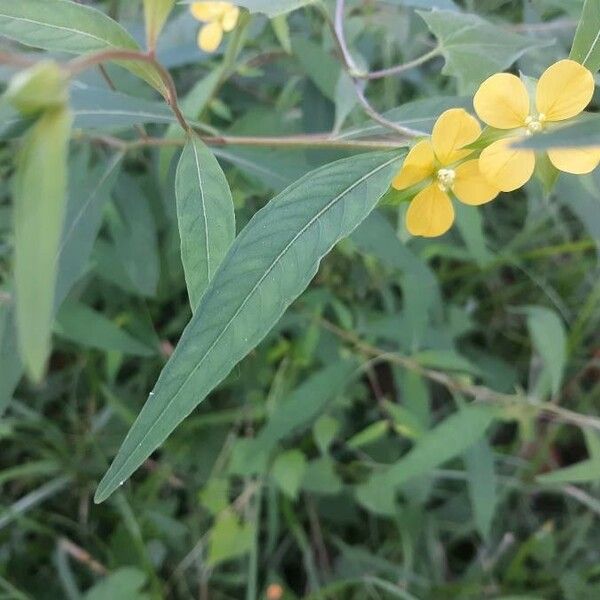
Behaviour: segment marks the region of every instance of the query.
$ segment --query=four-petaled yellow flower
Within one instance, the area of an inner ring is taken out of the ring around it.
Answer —
[[[480,172],[477,159],[464,160],[474,152],[466,147],[478,139],[481,133],[481,128],[477,120],[463,109],[451,109],[444,112],[435,123],[431,138],[417,143],[408,154],[401,169],[392,184],[395,189],[403,190],[425,181],[427,186],[417,194],[412,201],[407,212],[406,221],[407,228],[411,234],[427,237],[435,237],[443,234],[452,226],[454,219],[454,210],[450,194],[456,196],[461,202],[471,205],[481,205],[494,199],[500,191],[484,179]]]
[[[191,4],[190,9],[193,16],[198,20],[206,24],[200,30],[198,36],[198,45],[204,52],[214,52],[219,46],[222,40],[224,32],[229,32],[233,30],[237,24],[239,16],[239,8],[229,2],[219,1],[208,1],[204,2],[195,2]]]
[[[479,162],[481,172],[492,185],[505,192],[513,191],[525,184],[533,175],[536,159],[534,150],[512,148],[513,143],[524,135],[533,135],[543,131],[549,124],[570,119],[582,113],[592,99],[595,85],[592,73],[576,61],[565,59],[550,66],[542,75],[537,84],[535,102],[531,101],[525,84],[515,75],[504,73],[494,74],[481,85],[474,98],[474,107],[479,118],[489,126],[502,130],[511,130],[508,136],[493,143],[482,151]],[[558,170],[574,174],[590,173],[600,162],[600,146],[588,148],[570,148],[550,149],[547,156]]]

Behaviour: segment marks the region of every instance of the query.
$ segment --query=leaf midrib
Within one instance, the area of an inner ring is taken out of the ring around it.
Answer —
[[[200,170],[199,159],[195,140],[191,140],[195,160],[198,183],[200,189],[201,205],[205,236],[205,246],[207,265],[206,263],[207,277],[207,282],[210,282],[211,278],[211,270],[210,266],[211,260],[209,238],[208,219],[207,221],[205,198],[202,176]],[[194,311],[197,307],[196,305],[193,309]]]
[[[221,332],[206,351],[203,356],[182,383],[161,412],[129,455],[132,456],[142,446],[154,429],[162,416],[176,400],[182,391],[218,343],[262,283],[294,244],[319,218],[333,207],[345,196],[365,181],[398,159],[394,157],[363,176],[348,187],[334,198],[314,216],[307,223],[285,246],[243,300],[238,308],[223,328]],[[113,482],[119,479],[119,474],[125,469],[126,463],[112,476],[110,488],[114,487]]]

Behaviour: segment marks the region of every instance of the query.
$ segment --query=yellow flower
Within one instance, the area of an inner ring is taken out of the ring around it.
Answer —
[[[229,2],[215,1],[195,2],[191,4],[190,9],[193,16],[198,20],[206,23],[200,30],[198,36],[198,46],[205,52],[213,52],[217,49],[221,42],[223,37],[223,33],[232,31],[235,27],[238,21],[239,15],[239,8]]]
[[[570,119],[582,113],[591,100],[594,92],[594,78],[590,71],[575,61],[564,59],[550,66],[542,75],[537,84],[535,103],[531,102],[526,86],[517,76],[505,73],[496,74],[484,81],[474,97],[474,108],[480,119],[491,127],[512,132],[507,137],[493,143],[482,151],[479,164],[482,173],[490,182],[504,192],[512,191],[524,185],[532,177],[535,166],[535,151],[515,148],[510,147],[522,135],[533,135],[543,131],[549,124]],[[590,173],[600,162],[600,146],[591,148],[553,149],[548,151],[549,159],[556,168],[562,171],[575,174]]]
[[[462,109],[451,109],[444,112],[435,123],[431,138],[417,143],[408,154],[401,169],[391,185],[396,189],[403,190],[422,182],[427,182],[427,186],[415,196],[410,205],[406,217],[406,224],[410,234],[428,237],[435,237],[444,234],[454,223],[454,209],[449,194],[451,193],[464,203],[471,205],[480,205],[493,200],[500,192],[487,182],[480,173],[477,159],[465,160],[473,151],[465,147],[473,143],[481,135],[481,127],[475,118]]]

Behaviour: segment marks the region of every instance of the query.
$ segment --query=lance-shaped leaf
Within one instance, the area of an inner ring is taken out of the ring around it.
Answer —
[[[149,48],[155,48],[157,39],[171,12],[175,4],[175,0],[144,0],[144,8],[146,31],[146,39]]]
[[[96,9],[68,0],[0,0],[0,34],[26,45],[51,51],[81,54],[111,50],[139,50],[139,46],[130,34],[115,21]],[[132,61],[120,61],[119,64],[143,79],[161,92],[165,91],[161,78],[150,65]]]
[[[570,58],[579,62],[595,74],[600,68],[600,0],[586,0],[584,6],[572,47]]]
[[[178,166],[176,178],[176,191],[177,211],[181,244],[181,255],[191,307],[195,310],[207,286],[212,279],[235,237],[235,217],[232,196],[225,176],[217,160],[207,147],[194,135],[188,142],[182,153]]]
[[[67,168],[68,144],[73,115],[66,109],[57,109],[43,114],[28,133],[17,163],[15,178],[15,206],[14,210],[15,232],[15,279],[17,326],[20,351],[25,367],[32,378],[37,381],[42,378],[47,357],[50,351],[51,323],[53,317],[58,255],[66,204]]]
[[[234,242],[199,304],[176,349],[96,493],[96,502],[104,501],[162,443],[173,430],[227,375],[236,363],[261,341],[291,303],[307,286],[316,273],[321,260],[339,240],[348,235],[371,211],[388,188],[401,160],[397,153],[377,153],[352,157],[330,164],[308,174],[289,187],[256,214]]]

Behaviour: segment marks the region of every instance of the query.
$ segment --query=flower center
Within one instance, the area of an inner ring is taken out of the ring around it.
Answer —
[[[451,189],[455,181],[456,175],[455,171],[452,169],[444,169],[446,168],[437,170],[437,178],[439,187],[442,191],[446,192]]]
[[[542,112],[538,116],[528,116],[525,122],[526,127],[527,131],[526,130],[527,135],[533,135],[542,131],[544,126],[545,116]]]

